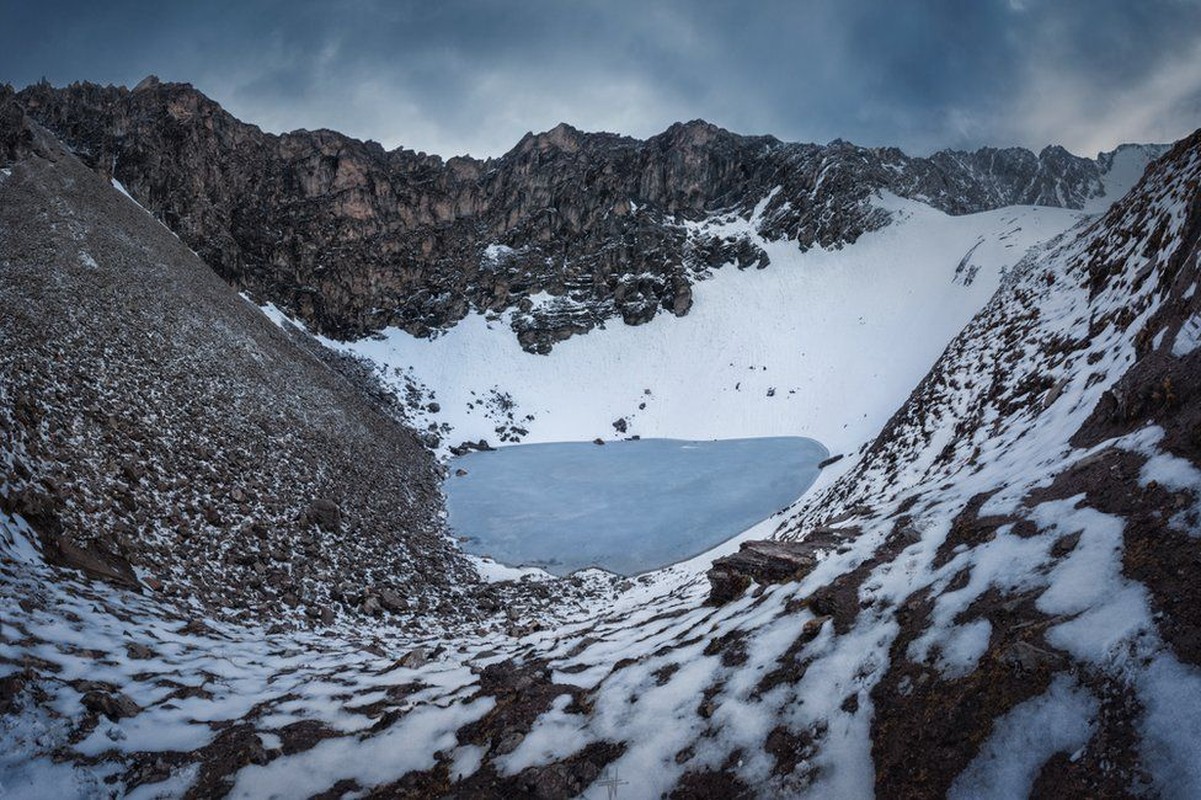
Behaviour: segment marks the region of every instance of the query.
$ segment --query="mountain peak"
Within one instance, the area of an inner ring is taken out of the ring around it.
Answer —
[[[872,207],[873,191],[885,190],[956,215],[1021,203],[1081,208],[1100,193],[1098,165],[1060,152],[1043,162],[1027,149],[942,152],[925,159],[836,140],[825,146],[779,145],[775,137],[738,135],[700,118],[679,122],[645,141],[603,132],[585,132],[563,121],[540,133],[530,133],[495,163],[464,159],[449,160],[399,149],[383,155],[379,148],[328,130],[269,135],[238,121],[189,84],[159,82],[151,75],[133,92],[113,87],[30,88],[16,96],[30,116],[62,135],[97,170],[111,169],[124,186],[166,220],[187,220],[182,236],[227,279],[279,304],[327,335],[346,338],[393,325],[422,335],[454,323],[472,306],[502,309],[521,303],[523,293],[559,287],[541,266],[563,258],[548,245],[569,236],[579,268],[660,277],[634,292],[605,281],[589,282],[586,300],[598,310],[595,320],[618,314],[632,324],[646,321],[660,310],[686,310],[688,277],[678,260],[660,256],[677,246],[674,226],[640,213],[637,237],[621,211],[633,200],[641,208],[697,220],[718,209],[749,213],[768,191],[780,185],[768,235],[824,247],[840,247],[889,222]],[[540,265],[528,280],[471,285],[477,254],[494,242],[528,247],[526,258]],[[319,307],[278,283],[260,265],[296,263],[302,287],[337,278],[353,284],[370,271],[369,289],[326,298]],[[522,345],[539,352],[596,324],[541,315],[519,332]],[[379,261],[380,241],[420,271],[415,292],[411,273]],[[238,221],[249,214],[261,227],[284,231],[284,241],[256,235]],[[321,256],[297,260],[291,242],[301,241]],[[323,212],[300,215],[283,212],[298,201]],[[735,255],[748,265],[762,259],[749,245]],[[192,187],[192,192],[155,193],[153,186]],[[705,257],[720,260],[731,256],[721,243]],[[189,136],[186,152],[178,149],[181,124]],[[147,151],[162,152],[165,158],[146,159]],[[198,217],[197,202],[212,211]]]
[[[157,75],[149,74],[134,87],[133,91],[137,92],[157,87],[161,85],[161,82]]]
[[[518,145],[518,149],[525,151],[536,149],[542,152],[557,150],[565,152],[575,152],[579,150],[583,136],[583,132],[565,122],[560,122],[551,129],[538,134],[528,133]]]
[[[732,136],[731,132],[705,120],[698,118],[687,122],[678,122],[673,124],[664,132],[663,136],[676,143],[685,143],[696,146],[702,146],[722,136]]]
[[[1050,158],[1058,158],[1073,157],[1071,153],[1064,146],[1057,144],[1049,144],[1038,153],[1040,160]]]

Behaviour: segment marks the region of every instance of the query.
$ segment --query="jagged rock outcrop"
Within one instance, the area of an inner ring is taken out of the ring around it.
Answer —
[[[748,218],[758,205],[760,231],[769,240],[788,238],[802,248],[842,246],[887,223],[890,216],[870,201],[880,189],[922,200],[953,214],[1019,203],[1077,207],[1100,192],[1103,164],[1050,147],[1038,155],[1019,149],[937,153],[929,158],[910,158],[894,148],[868,149],[837,141],[825,146],[784,143],[770,136],[739,136],[702,121],[678,124],[645,141],[604,133],[584,133],[564,124],[542,134],[529,134],[499,159],[443,158],[359,141],[325,129],[272,135],[239,121],[191,86],[147,79],[132,90],[83,83],[58,90],[41,83],[19,92],[15,99],[102,174],[114,177],[235,287],[281,306],[325,334],[350,339],[393,325],[420,336],[456,323],[471,309],[517,312],[511,322],[524,348],[539,353],[614,316],[638,325],[664,310],[682,316],[691,306],[690,284],[710,268],[733,261],[741,267],[767,265],[767,255],[743,236],[717,236],[686,225],[719,212]]]
[[[738,552],[715,560],[707,573],[710,586],[709,602],[719,605],[738,599],[752,584],[762,585],[801,580],[812,571],[823,555],[843,545],[848,538],[833,528],[811,532],[801,541],[755,540],[742,543]]]

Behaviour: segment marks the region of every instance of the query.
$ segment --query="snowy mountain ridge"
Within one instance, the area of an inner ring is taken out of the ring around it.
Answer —
[[[544,354],[556,343],[618,317],[630,325],[644,324],[660,313],[688,314],[697,276],[723,264],[766,266],[767,252],[745,237],[709,234],[690,225],[719,212],[747,218],[770,192],[758,232],[765,241],[791,241],[801,248],[839,248],[890,222],[871,200],[881,191],[918,200],[954,215],[1018,205],[1040,205],[1079,209],[1106,193],[1115,153],[1088,160],[1051,146],[1037,154],[1018,148],[945,151],[914,159],[895,148],[863,148],[841,141],[822,145],[785,143],[769,136],[740,136],[700,120],[677,124],[645,142],[608,133],[585,133],[565,124],[524,138],[499,159],[441,158],[399,149],[391,151],[329,131],[297,131],[276,137],[237,120],[191,86],[146,80],[132,90],[79,83],[59,90],[42,83],[10,95],[26,112],[56,134],[106,177],[114,177],[234,286],[275,305],[322,334],[346,341],[393,326],[419,336],[447,329],[471,312],[521,311],[510,322],[523,348]],[[1163,151],[1159,146],[1133,146],[1120,152],[1151,159]],[[544,292],[557,301],[533,305]]]

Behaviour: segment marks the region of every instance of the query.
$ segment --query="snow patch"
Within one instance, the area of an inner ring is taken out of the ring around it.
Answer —
[[[487,262],[496,263],[507,258],[517,252],[513,247],[497,243],[487,245],[483,252],[483,257]]]
[[[303,332],[307,332],[304,325],[291,317],[272,303],[268,302],[258,307],[269,319],[279,327],[284,330],[293,329]],[[241,296],[248,302],[256,305],[253,300],[243,293]]]
[[[351,737],[325,740],[305,752],[261,766],[251,765],[239,772],[237,781],[229,796],[233,798],[291,797],[311,796],[327,789],[342,779],[354,779],[367,786],[393,782],[409,771],[431,768],[434,764],[434,754],[441,750],[450,750],[456,746],[455,730],[480,718],[496,704],[494,698],[482,698],[468,702],[456,702],[446,708],[433,705],[417,709],[379,733],[365,738]]]
[[[525,579],[546,580],[551,580],[555,577],[540,568],[532,567],[511,567],[497,562],[490,558],[466,554],[466,558],[472,563],[481,579],[490,583]]]
[[[1067,677],[1060,676],[1053,681],[1046,693],[1016,706],[995,724],[992,735],[983,745],[979,754],[955,781],[948,794],[952,800],[978,800],[1028,797],[1040,767],[1055,753],[1071,753],[1086,745],[1095,727],[1093,720],[1099,711],[1099,703],[1092,694]]]
[[[121,182],[114,177],[111,180],[111,185],[115,188],[122,194],[136,204],[137,202],[128,191]],[[141,207],[139,203],[139,207]]]
[[[1179,358],[1186,356],[1196,350],[1201,343],[1201,315],[1193,314],[1185,320],[1175,337],[1172,348],[1172,354]],[[1190,288],[1190,294],[1195,286]]]

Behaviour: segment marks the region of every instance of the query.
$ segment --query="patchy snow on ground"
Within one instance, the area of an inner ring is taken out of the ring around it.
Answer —
[[[1067,677],[1058,677],[1045,694],[1019,705],[997,723],[994,733],[985,744],[980,754],[956,780],[949,795],[952,800],[977,800],[1015,798],[1029,796],[1037,771],[1048,758],[1058,752],[1072,752],[1084,747],[1093,732],[1092,719],[1099,711],[1099,703],[1088,691],[1073,685]]]

